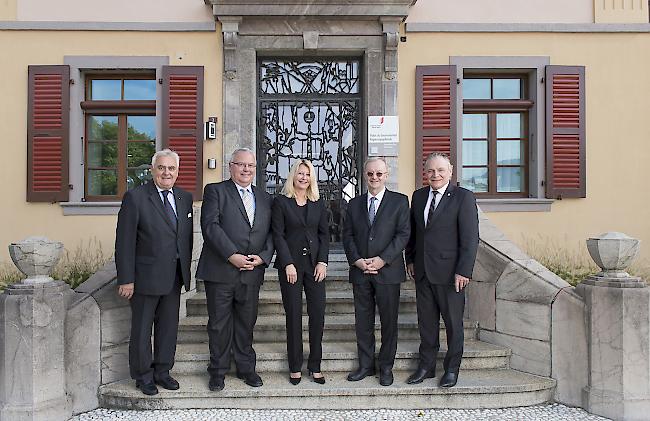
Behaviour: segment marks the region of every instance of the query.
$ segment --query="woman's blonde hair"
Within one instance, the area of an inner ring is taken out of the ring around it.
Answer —
[[[307,199],[314,202],[319,200],[319,192],[315,169],[311,162],[306,159],[300,159],[295,161],[290,170],[281,193],[290,198],[295,198],[294,179],[300,165],[304,165],[309,169],[310,177],[310,182],[306,192]]]

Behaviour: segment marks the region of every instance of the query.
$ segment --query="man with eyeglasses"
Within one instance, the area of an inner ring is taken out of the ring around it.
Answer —
[[[136,387],[146,395],[154,395],[158,393],[157,385],[170,390],[179,390],[179,384],[169,373],[174,363],[178,327],[181,285],[190,288],[190,268],[193,240],[192,207],[193,203],[191,194],[174,185],[178,177],[179,157],[175,152],[165,149],[154,154],[151,165],[152,181],[127,191],[124,195],[118,217],[115,247],[115,259],[117,274],[118,294],[130,300],[131,310],[131,329],[129,345],[129,364],[131,377],[136,380]],[[154,330],[153,359],[151,349],[151,339],[152,325]]]
[[[242,148],[233,151],[229,164],[231,178],[225,181],[206,185],[201,210],[201,225],[204,242],[196,274],[197,278],[204,280],[209,318],[207,328],[209,338],[210,360],[208,367],[209,378],[208,387],[212,392],[224,389],[225,375],[230,369],[230,355],[232,349],[238,377],[251,387],[262,387],[263,381],[256,372],[256,356],[253,346],[253,330],[256,322],[260,287],[263,281],[265,269],[270,263],[274,251],[271,230],[271,214],[272,196],[252,185],[255,175],[256,162],[254,153],[250,149]]]
[[[479,237],[476,201],[472,191],[450,184],[453,168],[448,157],[440,153],[431,153],[425,163],[426,177],[430,185],[414,191],[411,206],[411,236],[406,249],[407,270],[416,282],[416,300],[420,340],[418,369],[407,379],[407,384],[417,384],[428,378],[434,378],[439,342],[439,321],[441,315],[445,323],[447,338],[447,350],[443,363],[444,373],[439,382],[440,387],[453,387],[457,381],[464,345],[463,316],[465,300],[464,289],[470,281],[476,257]]]
[[[375,375],[375,305],[378,308],[381,326],[381,346],[378,359],[380,385],[389,386],[394,382],[392,370],[397,349],[398,329],[398,315],[400,296],[400,284],[406,280],[405,264],[403,252],[410,236],[409,209],[408,198],[403,194],[387,190],[385,185],[389,175],[389,168],[384,158],[374,157],[368,159],[363,167],[368,192],[351,200],[347,208],[343,231],[343,243],[347,259],[350,265],[349,278],[353,288],[358,357],[359,367],[347,376],[348,381],[360,381],[366,377]]]

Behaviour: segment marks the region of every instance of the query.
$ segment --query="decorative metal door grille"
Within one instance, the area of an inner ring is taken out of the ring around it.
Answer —
[[[321,196],[328,205],[331,241],[340,242],[342,221],[348,201],[360,193],[360,171],[359,128],[361,99],[360,90],[360,64],[358,60],[343,59],[301,61],[292,59],[280,60],[263,59],[259,63],[259,104],[258,155],[260,161],[257,184],[273,195],[280,193],[292,164],[297,159],[305,158],[310,160],[314,166]]]

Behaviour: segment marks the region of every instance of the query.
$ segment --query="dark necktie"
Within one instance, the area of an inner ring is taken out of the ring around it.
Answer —
[[[436,197],[439,192],[435,190],[433,190],[433,194],[428,213],[427,222],[427,227],[431,221],[432,220],[435,209],[435,203]]]
[[[168,196],[171,192],[168,190],[162,190],[161,192],[163,196],[164,207],[166,212],[168,215],[173,225],[175,226],[177,221],[177,217],[173,209],[169,200],[168,201]]]
[[[374,224],[375,215],[376,217],[376,208],[375,204],[377,200],[377,198],[375,197],[371,197],[370,200],[370,204],[368,213],[370,225]]]

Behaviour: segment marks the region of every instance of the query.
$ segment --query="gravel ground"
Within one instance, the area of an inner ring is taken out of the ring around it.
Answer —
[[[402,421],[415,420],[468,421],[499,421],[503,420],[524,421],[554,421],[558,420],[585,421],[603,421],[608,419],[588,413],[580,408],[573,408],[558,404],[548,404],[529,407],[496,409],[446,410],[321,410],[262,410],[216,409],[131,411],[99,409],[73,417],[71,421],[111,420],[156,421],[172,420],[177,421],[191,420],[220,421],[305,421],[309,420],[326,421]]]

